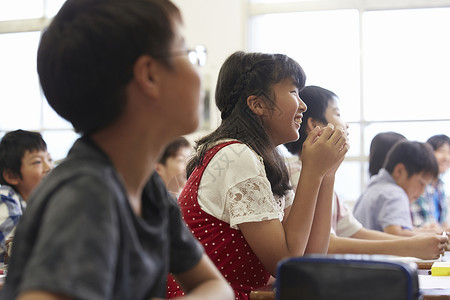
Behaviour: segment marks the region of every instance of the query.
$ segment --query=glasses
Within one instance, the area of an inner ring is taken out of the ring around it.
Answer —
[[[207,58],[207,54],[205,46],[201,45],[197,45],[194,49],[189,49],[177,52],[172,56],[185,55],[187,55],[190,62],[194,65],[200,66],[204,66],[206,63]]]

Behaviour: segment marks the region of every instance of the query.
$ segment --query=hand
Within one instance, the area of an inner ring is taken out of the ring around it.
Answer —
[[[321,129],[317,126],[314,130],[310,132],[303,145],[302,153],[301,157],[303,168],[311,168],[316,171],[321,178],[327,173],[334,174],[342,162],[349,148],[347,141],[347,135],[344,129],[339,126],[335,129],[332,124],[328,124],[325,128]]]
[[[409,247],[412,252],[412,256],[417,257],[423,259],[437,259],[441,255],[445,253],[447,246],[448,242],[448,238],[447,236],[431,234],[419,234],[409,238],[411,244]]]

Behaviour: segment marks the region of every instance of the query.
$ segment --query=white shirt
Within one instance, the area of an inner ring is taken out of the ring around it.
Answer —
[[[238,229],[238,224],[249,222],[258,222],[266,220],[276,219],[283,220],[284,214],[284,209],[292,204],[294,195],[292,189],[286,196],[280,197],[273,195],[269,181],[267,178],[262,158],[246,145],[240,143],[236,143],[227,146],[218,151],[207,166],[201,179],[198,191],[198,202],[203,211],[225,222],[229,223],[231,228]]]

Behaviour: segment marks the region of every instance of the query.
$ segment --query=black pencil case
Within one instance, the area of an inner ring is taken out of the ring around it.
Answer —
[[[390,257],[382,255],[367,255],[338,254],[334,255],[306,255],[302,257],[289,258],[280,262],[277,267],[276,300],[337,300],[341,299],[352,300],[410,300],[423,299],[419,290],[417,264],[395,261]]]

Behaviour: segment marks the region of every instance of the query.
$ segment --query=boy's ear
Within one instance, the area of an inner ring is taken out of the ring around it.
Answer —
[[[147,55],[141,55],[136,61],[133,67],[133,77],[135,81],[140,89],[144,94],[153,98],[159,96],[159,79],[157,69],[161,67],[159,63],[153,58]]]
[[[4,170],[2,175],[5,180],[9,185],[14,186],[18,185],[20,180],[20,177],[12,172],[11,170]]]
[[[162,164],[158,162],[155,164],[155,171],[159,173],[160,172],[162,168]]]
[[[407,171],[403,163],[399,163],[397,164],[396,164],[392,173],[392,177],[396,180],[401,178],[406,175],[407,177],[408,175]]]
[[[252,95],[247,98],[247,105],[253,113],[257,115],[257,116],[261,116],[265,115],[266,112],[265,105],[262,101],[260,97],[253,95]]]
[[[316,123],[314,119],[312,118],[308,118],[307,123],[306,121],[307,131],[308,133],[312,131],[316,127]]]
[[[311,131],[317,126],[322,127],[320,128],[324,127],[324,124],[322,122],[315,120],[317,119],[312,118],[308,118],[306,125],[309,133]],[[326,124],[325,125],[326,127]]]

